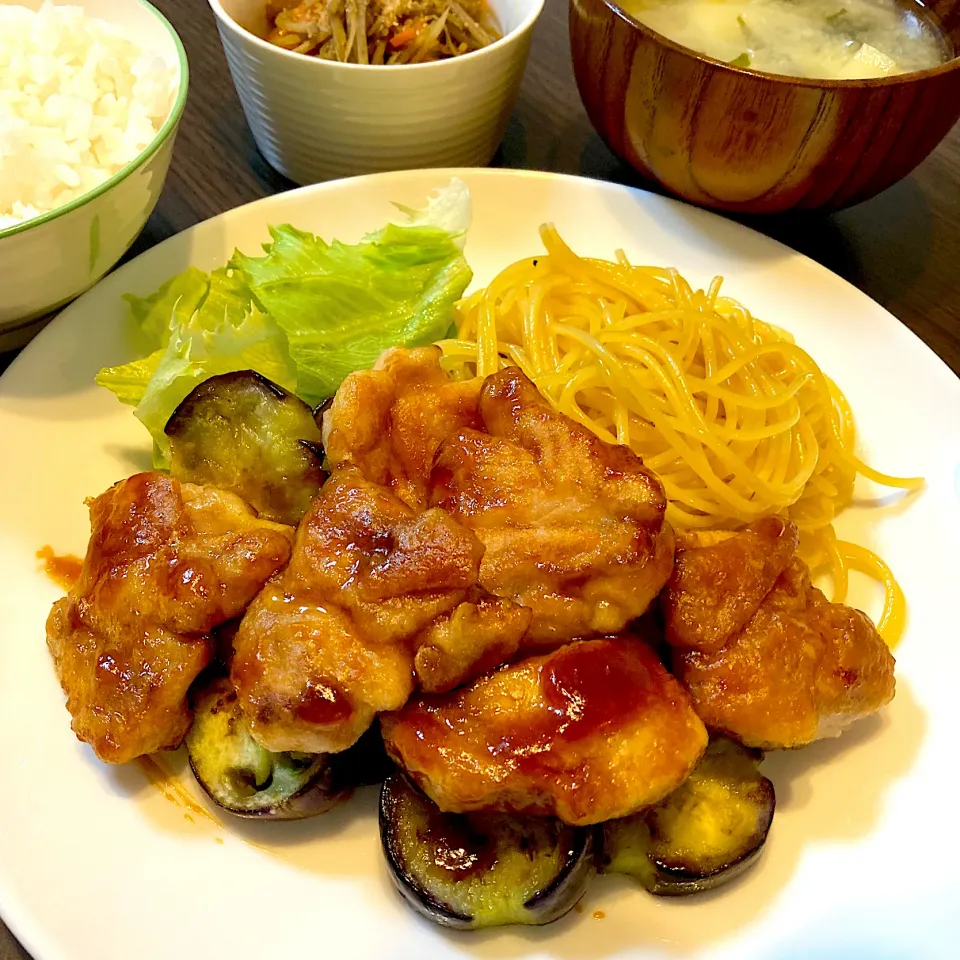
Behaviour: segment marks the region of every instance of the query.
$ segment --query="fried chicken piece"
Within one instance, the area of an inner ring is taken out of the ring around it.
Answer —
[[[192,716],[186,701],[189,685],[212,658],[213,646],[209,638],[202,636],[188,640],[160,628],[145,629],[128,625],[123,636],[112,636],[95,631],[82,620],[77,603],[66,597],[55,604],[47,621],[47,643],[55,660],[58,677],[65,693],[74,731],[80,740],[90,744],[101,761],[120,764],[140,756],[177,746],[189,728]]]
[[[436,450],[445,438],[463,427],[481,428],[478,405],[481,379],[454,383],[440,368],[441,349],[432,346],[410,350],[395,348],[384,352],[373,370],[354,372],[344,380],[322,422],[327,466],[332,470],[347,465],[358,466],[366,480],[389,487],[399,499],[416,510],[428,507],[428,483]]]
[[[441,808],[449,813],[485,810],[555,816],[573,825],[585,825],[627,815],[664,798],[690,774],[707,745],[707,734],[684,691],[646,644],[628,635],[582,642],[509,666],[449,694],[417,697],[396,713],[382,716],[381,725],[388,752]]]
[[[794,557],[799,541],[796,527],[775,516],[758,521],[736,535],[703,533],[678,535],[674,569],[661,599],[661,607],[668,625],[669,641],[673,646],[687,647],[706,652],[716,652],[752,619],[780,576]]]
[[[533,609],[533,621],[524,645],[553,647],[573,639],[616,632],[646,610],[670,574],[673,556],[672,532],[664,520],[666,501],[661,484],[626,447],[607,444],[565,416],[555,413],[533,384],[515,367],[481,381],[452,382],[441,368],[439,348],[397,349],[386,352],[375,370],[355,373],[344,381],[323,421],[328,467],[355,465],[369,482],[385,485],[411,507],[440,506],[474,531],[486,547],[480,582],[487,591]]]
[[[376,713],[401,707],[414,689],[415,673],[425,672],[424,685],[460,682],[488,663],[491,649],[496,657],[513,655],[529,615],[507,602],[481,595],[484,606],[475,610],[482,543],[440,509],[416,513],[384,487],[364,480],[357,469],[345,466],[331,475],[300,525],[291,561],[282,575],[266,586],[243,618],[235,639],[232,677],[256,740],[273,751],[334,752],[349,748],[370,725]],[[486,630],[470,632],[470,644],[452,652],[444,644],[467,619],[483,623]],[[507,631],[493,628],[502,619],[514,636],[512,650]],[[440,652],[439,659],[426,652],[418,659],[418,646]]]
[[[211,629],[241,613],[271,575],[288,561],[293,529],[259,519],[236,495],[176,481],[163,473],[143,473],[117,484],[90,503],[91,537],[80,578],[68,596],[55,604],[47,621],[47,640],[78,738],[91,744],[100,759],[117,764],[179,743],[192,719],[185,697],[190,684],[212,657]]]
[[[797,533],[793,525],[778,518],[766,518],[717,543],[680,550],[675,571],[662,597],[667,642],[674,646],[674,673],[690,692],[696,710],[708,727],[727,733],[747,745],[767,749],[800,747],[822,737],[836,736],[854,720],[872,714],[895,696],[894,659],[870,620],[862,613],[842,604],[831,603],[812,585],[808,568],[795,554]]]
[[[452,690],[466,678],[482,675],[509,661],[517,651],[531,621],[532,610],[493,596],[482,590],[475,590],[449,614],[435,621],[416,638],[414,666],[420,688],[429,694]]]
[[[481,570],[481,584],[494,595],[511,598],[534,611],[525,646],[557,646],[572,639],[614,633],[645,612],[671,574],[674,551],[673,533],[664,519],[666,500],[661,483],[627,447],[606,443],[569,418],[554,411],[519,368],[508,368],[485,379],[480,396],[480,412],[485,432],[463,428],[444,441],[437,452],[432,477],[431,501],[474,530],[486,547]]]

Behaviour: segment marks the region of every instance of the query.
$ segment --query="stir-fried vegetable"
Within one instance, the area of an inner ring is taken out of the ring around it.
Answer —
[[[776,802],[773,784],[758,771],[762,755],[722,736],[713,739],[697,768],[681,786],[661,802],[636,815],[603,823],[603,853],[600,864],[605,872],[633,875],[652,893],[661,896],[681,896],[713,889],[735,878],[756,861],[765,842],[773,818]]]
[[[242,817],[276,820],[302,819],[324,813],[349,796],[355,787],[379,782],[387,776],[391,766],[384,753],[378,729],[373,727],[349,750],[336,754],[271,753],[257,744],[250,733],[249,724],[229,680],[223,676],[214,678],[195,695],[195,719],[185,741],[191,767],[198,782],[213,801],[224,810]]]
[[[164,429],[171,447],[171,475],[184,482],[207,484],[235,493],[256,509],[261,518],[292,525],[298,524],[324,481],[322,438],[311,409],[302,400],[249,369],[212,377],[196,387],[178,407]]]
[[[276,45],[295,52],[334,61],[381,65],[425,62],[457,56],[489,45],[499,38],[500,34],[485,0],[301,0],[274,0],[268,6],[268,20],[273,26],[267,38]]]
[[[593,873],[594,830],[572,827],[554,819],[494,813],[444,814],[399,771],[384,781],[380,803],[381,842],[393,882],[406,901],[421,915],[439,925],[465,930],[514,924],[542,925],[553,921],[569,912],[581,898]]]

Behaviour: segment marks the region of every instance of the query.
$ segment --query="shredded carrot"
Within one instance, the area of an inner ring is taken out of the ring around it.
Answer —
[[[267,40],[290,52],[324,59],[361,64],[394,65],[441,60],[488,46],[501,37],[495,18],[487,7],[487,0],[263,0],[267,5],[270,28]]]
[[[413,27],[407,27],[390,38],[389,42],[391,47],[395,49],[402,47],[414,40],[418,35],[418,30]]]

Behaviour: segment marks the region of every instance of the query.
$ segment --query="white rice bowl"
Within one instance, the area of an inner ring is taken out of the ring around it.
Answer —
[[[147,52],[122,28],[86,14],[83,8],[46,2],[37,12],[22,6],[0,5],[0,231],[49,212],[99,187],[142,153],[158,135],[175,102],[179,72],[156,53]]]

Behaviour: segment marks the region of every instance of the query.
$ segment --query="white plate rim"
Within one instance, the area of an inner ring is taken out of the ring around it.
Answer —
[[[396,183],[401,196],[403,183],[410,179],[418,180],[428,173],[440,184],[451,176],[458,176],[466,180],[508,180],[525,179],[584,185],[589,182],[591,188],[612,195],[644,196],[653,203],[681,211],[695,223],[709,225],[720,219],[729,228],[755,238],[770,250],[778,250],[794,264],[803,263],[807,269],[812,269],[828,284],[840,283],[873,312],[881,311],[912,339],[911,350],[917,360],[922,356],[928,373],[942,379],[942,384],[960,399],[960,382],[946,364],[920,338],[862,292],[821,265],[777,241],[759,234],[745,226],[675,200],[633,188],[602,181],[588,181],[579,177],[545,172],[482,169],[413,171],[371,175],[304,187],[279,196],[309,200],[331,191],[362,191],[372,184]],[[51,960],[68,955],[59,952],[48,941],[42,929],[34,927],[28,906],[17,903],[15,892],[7,882],[0,853],[0,913],[15,936],[39,960]],[[198,231],[214,222],[229,227],[234,218],[243,218],[271,208],[278,198],[266,197],[211,218],[169,238],[115,271],[110,277],[123,279],[127,272],[156,252],[187,241]],[[6,380],[44,351],[46,342],[97,298],[100,283],[64,310],[13,362],[0,380],[0,397]]]

